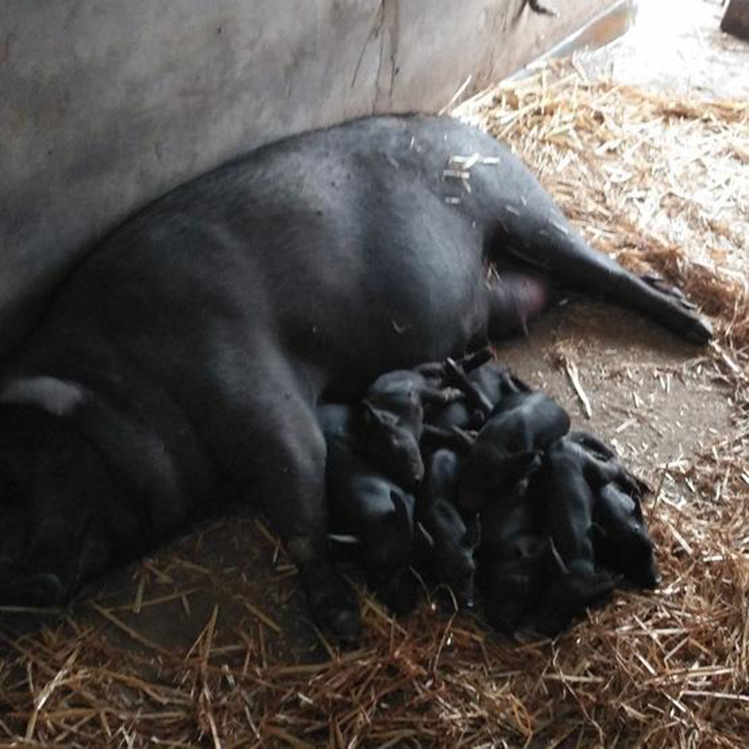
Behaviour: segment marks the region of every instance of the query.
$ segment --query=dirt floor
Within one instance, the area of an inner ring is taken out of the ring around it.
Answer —
[[[324,674],[333,651],[312,626],[292,568],[258,517],[240,515],[206,524],[147,559],[117,572],[65,611],[39,614],[4,612],[0,628],[7,655],[0,663],[0,738],[67,745],[243,745],[250,741],[283,745],[356,745],[358,736],[371,745],[458,745],[496,707],[494,745],[549,745],[637,743],[649,735],[640,719],[679,723],[681,708],[697,716],[682,733],[696,745],[712,745],[711,719],[680,694],[672,707],[653,707],[656,696],[620,711],[622,722],[637,725],[629,742],[625,728],[610,736],[588,702],[570,684],[606,678],[585,663],[557,691],[540,690],[560,707],[532,715],[502,687],[504,675],[519,674],[526,659],[521,646],[507,646],[502,657],[516,668],[482,665],[485,683],[490,673],[496,701],[467,717],[449,698],[450,675],[438,674],[439,653],[464,638],[483,660],[493,639],[427,605],[404,631],[368,598],[364,605],[368,631],[361,649],[343,655],[341,663],[380,657],[375,669],[390,669],[396,687],[402,678],[424,686],[409,703],[413,714],[428,714],[420,699],[436,700],[428,709],[429,724],[370,735],[366,728],[378,709],[395,710],[403,696],[376,697],[363,717],[352,717],[366,696],[370,677],[357,676],[356,689],[330,677],[330,692],[354,690],[358,698],[339,698],[349,712],[336,712],[336,697],[326,696],[312,722],[295,724],[283,711],[314,701],[314,682]],[[737,408],[735,384],[714,352],[684,344],[639,317],[600,303],[572,298],[532,324],[528,334],[497,347],[498,358],[530,383],[547,391],[569,409],[576,426],[602,435],[657,491],[657,501],[646,509],[652,516],[667,504],[670,510],[655,530],[661,556],[700,556],[698,531],[677,525],[683,508],[707,500],[705,486],[684,469],[747,429]],[[575,63],[591,81],[602,75],[655,90],[743,99],[749,94],[749,45],[726,39],[716,31],[721,6],[706,0],[652,0],[641,7],[641,20],[625,38],[606,49],[576,56]],[[638,630],[633,621],[658,607],[676,606],[685,579],[667,566],[662,587],[652,598],[622,593],[613,605],[627,632]],[[423,617],[438,618],[444,634],[429,667],[399,654],[397,642],[416,642]],[[560,645],[570,651],[586,638],[595,643],[596,613]],[[731,699],[749,701],[746,660],[739,675],[731,675]],[[534,667],[546,669],[561,656],[556,644],[547,642]],[[726,262],[734,276],[746,278],[749,260],[734,253]],[[725,682],[711,683],[710,674],[694,686],[697,693],[728,692]],[[690,662],[698,667],[724,668],[698,652]],[[665,729],[650,736],[653,745],[674,745]],[[749,221],[745,212],[734,229],[748,237]],[[728,730],[716,744],[737,746]],[[721,702],[709,708],[715,721],[724,708]],[[253,689],[236,687],[253,673]],[[590,417],[585,414],[580,393],[589,399]],[[746,554],[749,537],[734,541]],[[579,386],[576,392],[569,374],[576,370]],[[665,689],[654,669],[655,690]],[[645,650],[631,658],[649,661]],[[440,692],[428,692],[442,678]],[[650,667],[641,668],[646,683]]]

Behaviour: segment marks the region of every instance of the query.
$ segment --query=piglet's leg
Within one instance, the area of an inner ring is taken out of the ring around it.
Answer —
[[[471,405],[485,417],[491,413],[493,406],[491,402],[480,389],[475,386],[467,377],[463,369],[453,359],[447,358],[445,365],[447,376],[466,397]]]
[[[424,387],[421,391],[421,398],[423,403],[438,405],[447,405],[456,401],[463,397],[463,392],[456,388],[440,388]]]

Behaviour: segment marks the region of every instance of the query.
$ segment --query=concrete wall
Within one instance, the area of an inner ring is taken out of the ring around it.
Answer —
[[[523,0],[83,0],[1,0],[0,7],[0,349],[21,335],[51,288],[98,237],[135,208],[173,186],[245,150],[288,133],[371,112],[434,110],[444,105],[470,74],[473,90],[495,80],[535,57],[614,0],[551,0],[563,14],[558,20],[532,13]]]

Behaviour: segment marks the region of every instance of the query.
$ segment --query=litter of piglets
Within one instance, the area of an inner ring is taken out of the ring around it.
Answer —
[[[658,572],[640,503],[649,487],[622,466],[613,450],[592,434],[570,431],[570,415],[553,399],[525,383],[493,360],[489,351],[480,351],[457,361],[424,364],[412,371],[394,371],[379,377],[359,405],[326,404],[318,410],[328,446],[327,480],[331,504],[331,544],[356,545],[370,588],[394,613],[403,614],[415,607],[421,580],[448,592],[446,599],[458,608],[478,608],[493,627],[508,636],[522,629],[550,635],[559,633],[590,607],[605,602],[616,587],[654,589],[658,583]]]

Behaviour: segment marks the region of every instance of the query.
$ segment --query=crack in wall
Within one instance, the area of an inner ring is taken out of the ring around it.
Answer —
[[[352,78],[350,86],[353,88],[358,78],[367,49],[372,41],[379,40],[377,66],[374,82],[374,92],[371,109],[373,113],[379,111],[390,108],[392,104],[395,81],[399,71],[397,56],[399,37],[399,19],[400,13],[399,0],[380,0],[373,24],[362,47]]]
[[[399,33],[399,0],[381,0],[381,16],[380,33],[381,37],[380,54],[377,76],[373,111],[381,111],[392,108],[393,94],[398,68],[396,60],[398,51]],[[389,74],[388,76],[385,59],[385,28],[387,32]]]

